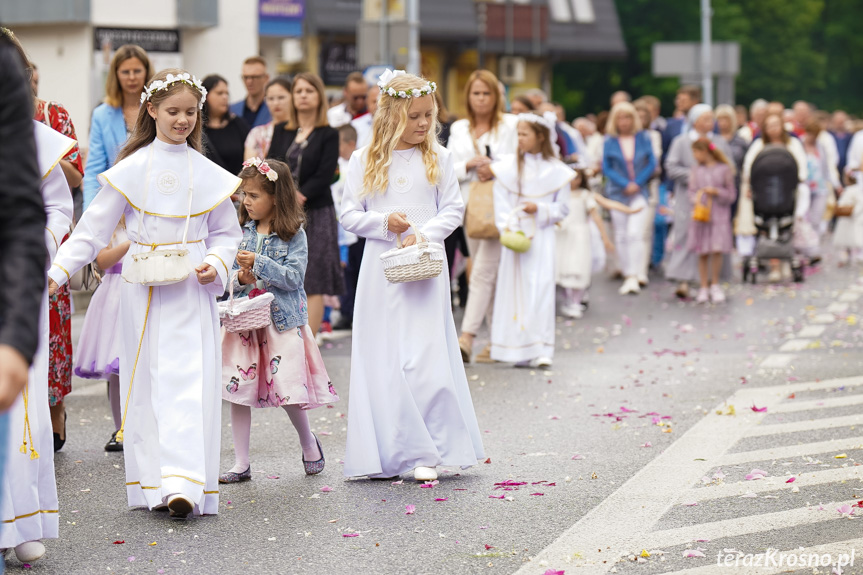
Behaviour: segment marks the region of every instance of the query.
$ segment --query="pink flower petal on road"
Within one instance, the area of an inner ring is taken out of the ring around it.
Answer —
[[[560,418],[561,417],[556,415],[552,415],[548,417],[550,418],[548,419],[553,420],[559,420]]]
[[[696,506],[699,504],[696,502],[687,502],[680,504],[683,506],[688,506],[693,507],[691,506]]]
[[[565,571],[561,570],[549,569],[542,575],[565,575]]]
[[[620,409],[621,412],[628,413],[635,413],[639,410],[631,409],[630,409],[624,406],[621,406]]]
[[[576,454],[571,457],[571,460],[582,460],[586,457],[580,454]]]
[[[402,485],[404,482],[404,480],[397,480],[399,481],[392,482],[391,485]]]
[[[405,506],[405,514],[407,515],[411,515],[415,513],[415,509],[416,509],[414,505],[409,504]]]
[[[796,477],[791,477],[785,482],[788,483],[792,483],[796,481]]]
[[[640,445],[640,447],[645,448],[652,448],[652,443],[650,442],[645,442],[644,444]]]
[[[279,479],[279,476],[275,475],[269,475],[268,474],[267,479]]]
[[[358,537],[359,535],[359,533],[345,533],[341,535],[346,538]]]
[[[751,407],[751,410],[754,412],[767,412],[767,407],[757,407],[754,403]]]
[[[705,554],[703,553],[703,549],[699,547],[695,549],[688,549],[683,551],[683,558],[704,558]]]
[[[843,504],[843,505],[837,508],[837,510],[840,514],[844,516],[845,515],[849,516],[853,515],[853,508],[848,504]]]
[[[325,485],[319,490],[322,492],[329,493],[327,492],[331,492],[334,490],[329,486]]]
[[[438,502],[443,502],[448,500],[448,498],[436,498],[435,501]]]
[[[758,469],[752,469],[750,473],[745,476],[745,480],[754,480],[763,479],[769,475],[768,472]]]
[[[439,480],[432,480],[434,481],[426,482],[419,487],[429,489],[433,488],[439,484]]]
[[[544,493],[536,492],[537,493],[532,493],[529,495],[534,496],[544,496]]]
[[[720,467],[717,471],[712,477],[716,480],[723,480],[726,476],[722,471]]]

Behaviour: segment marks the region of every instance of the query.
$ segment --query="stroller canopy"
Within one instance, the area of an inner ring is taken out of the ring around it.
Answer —
[[[763,219],[793,216],[795,208],[796,189],[799,183],[799,175],[797,163],[794,157],[784,146],[772,144],[766,146],[756,157],[751,167],[750,180],[755,215]]]

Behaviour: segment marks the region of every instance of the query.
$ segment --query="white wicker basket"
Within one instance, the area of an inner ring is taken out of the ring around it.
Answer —
[[[392,283],[401,283],[425,280],[437,277],[443,271],[443,264],[446,258],[443,246],[437,243],[429,242],[412,222],[408,222],[413,229],[417,237],[417,244],[405,248],[402,244],[401,234],[397,234],[397,247],[380,255],[386,279]]]
[[[219,317],[227,331],[233,333],[254,330],[267,327],[271,324],[270,304],[274,301],[274,295],[268,292],[253,298],[245,297],[234,299],[233,286],[237,275],[236,271],[231,277],[229,292],[229,300],[218,303]]]

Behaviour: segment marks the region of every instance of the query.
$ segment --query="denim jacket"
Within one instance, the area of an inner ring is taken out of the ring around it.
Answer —
[[[290,241],[286,242],[274,234],[265,238],[260,253],[256,254],[255,261],[252,269],[254,276],[265,283],[266,290],[274,295],[274,300],[271,306],[271,314],[273,322],[279,332],[305,325],[308,321],[307,306],[307,299],[303,284],[308,258],[307,238],[304,230],[300,229]],[[243,236],[238,249],[255,252],[257,243],[256,221],[250,221],[244,227]],[[234,293],[249,290],[255,285],[241,286],[235,278],[234,283]],[[239,266],[235,259],[233,270],[237,271]]]

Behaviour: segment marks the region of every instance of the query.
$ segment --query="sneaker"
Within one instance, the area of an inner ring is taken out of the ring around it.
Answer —
[[[725,302],[726,298],[724,293],[721,287],[717,284],[713,284],[710,289],[710,298],[713,303],[716,304]]]
[[[167,501],[167,505],[170,513],[170,517],[175,518],[186,518],[193,510],[194,504],[190,498],[182,494],[173,494],[168,497]]]
[[[244,471],[239,473],[230,471],[220,475],[217,481],[221,484],[227,484],[238,483],[247,481],[251,480],[250,466]]]
[[[710,293],[707,287],[703,287],[699,289],[696,298],[696,304],[704,304],[709,302],[710,298]]]
[[[41,559],[45,556],[46,550],[43,544],[38,540],[22,543],[14,548],[17,559],[22,563],[26,563],[31,564]]]
[[[414,477],[416,481],[433,481],[439,478],[435,468],[419,466],[414,471]]]

